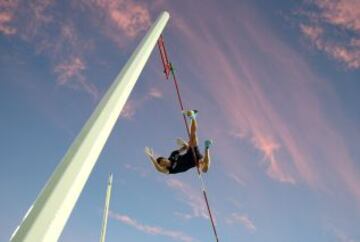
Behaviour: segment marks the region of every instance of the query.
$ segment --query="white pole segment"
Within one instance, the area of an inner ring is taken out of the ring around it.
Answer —
[[[108,182],[107,186],[105,202],[103,214],[102,228],[100,238],[100,242],[105,242],[107,226],[108,216],[110,202],[112,185],[113,176],[111,173],[108,179]]]
[[[21,224],[15,231],[10,240],[13,242],[56,242],[60,236],[69,217],[107,140],[117,119],[153,49],[169,18],[168,12],[163,12],[157,19],[138,46],[94,111],[75,140],[74,141],[31,207],[25,216]]]

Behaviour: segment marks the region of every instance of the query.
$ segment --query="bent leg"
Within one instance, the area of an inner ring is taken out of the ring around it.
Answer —
[[[194,147],[198,145],[197,134],[196,135],[197,127],[197,123],[195,119],[193,119],[195,118],[191,119],[190,137],[189,143],[188,143],[190,147]]]
[[[205,155],[203,159],[199,160],[200,170],[205,173],[207,172],[210,166],[211,159],[210,158],[210,153],[209,149],[205,149]]]

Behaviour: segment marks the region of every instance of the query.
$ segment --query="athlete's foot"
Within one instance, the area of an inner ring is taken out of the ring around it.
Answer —
[[[205,149],[209,149],[210,147],[211,145],[212,147],[213,141],[209,139],[207,140],[205,140],[204,145],[205,145]]]
[[[180,149],[188,147],[188,143],[181,138],[177,138],[176,141],[177,144]]]
[[[195,110],[183,110],[182,113],[191,119],[195,119],[198,112],[198,111],[194,109]]]

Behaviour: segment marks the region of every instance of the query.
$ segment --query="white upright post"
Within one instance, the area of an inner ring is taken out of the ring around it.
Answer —
[[[105,242],[107,226],[108,217],[111,194],[112,186],[113,175],[111,174],[109,175],[106,193],[104,209],[103,214],[102,228],[100,238],[100,242]]]
[[[86,123],[76,138],[42,190],[35,201],[26,214],[23,220],[19,226],[14,232],[10,240],[13,242],[56,242],[60,236],[69,217],[107,140],[137,80],[169,18],[168,12],[163,12],[157,19],[133,53]]]

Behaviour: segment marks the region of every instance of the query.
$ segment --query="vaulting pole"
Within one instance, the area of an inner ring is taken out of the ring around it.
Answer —
[[[105,202],[103,214],[102,228],[100,238],[100,242],[105,242],[106,236],[107,225],[109,209],[111,195],[112,185],[113,176],[114,175],[110,174],[108,180]]]
[[[86,123],[77,137],[74,141],[31,207],[26,214],[23,220],[19,226],[14,232],[10,240],[13,242],[56,242],[60,236],[72,211],[105,144],[135,84],[166,24],[169,18],[168,12],[163,12],[157,19],[138,46],[100,102],[91,116]]]

